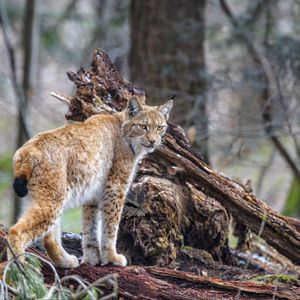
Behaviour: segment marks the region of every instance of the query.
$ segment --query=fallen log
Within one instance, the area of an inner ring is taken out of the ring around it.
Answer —
[[[227,210],[238,222],[244,225],[260,236],[272,246],[295,263],[300,265],[300,236],[299,232],[300,224],[298,220],[285,217],[277,213],[260,200],[256,198],[254,194],[228,178],[213,170],[203,161],[201,155],[189,143],[180,127],[170,124],[162,146],[142,162],[130,195],[135,194],[135,200],[127,200],[127,217],[123,218],[121,229],[121,236],[132,239],[130,252],[134,253],[130,258],[134,260],[137,248],[140,250],[143,263],[167,265],[174,260],[174,248],[182,243],[208,250],[214,258],[225,262],[230,260],[228,256],[227,233],[229,221]],[[91,71],[85,71],[82,67],[77,73],[68,72],[69,79],[76,85],[77,89],[74,96],[70,97],[55,93],[53,95],[68,105],[67,120],[82,121],[94,114],[103,113],[112,113],[124,109],[129,98],[135,96],[143,102],[146,102],[145,91],[122,79],[105,52],[97,49],[94,53]],[[165,235],[165,248],[158,241],[163,237],[145,231],[143,225],[139,230],[122,232],[122,228],[129,228],[133,223],[141,224],[142,220],[136,212],[143,207],[147,207],[145,216],[149,216],[153,210],[158,216],[160,212],[153,208],[152,200],[154,195],[159,195],[163,194],[168,184],[173,184],[176,193],[169,194],[169,203],[174,203],[167,208],[168,213],[175,209],[173,214],[164,213],[160,223],[162,227],[170,222],[179,230],[172,236]],[[201,220],[201,208],[194,214],[195,203],[201,203],[200,199],[211,199],[212,203],[217,200],[220,204],[217,216],[217,221],[207,216]],[[148,188],[148,192],[143,189],[139,192],[134,189],[147,180],[147,176],[162,180]],[[178,186],[183,187],[181,201],[177,199]],[[167,254],[164,258],[154,259],[162,250]],[[195,220],[195,226],[185,226],[184,222],[189,223]],[[197,235],[196,239],[189,235],[190,230]],[[202,226],[203,231],[197,229],[207,221],[206,226]],[[213,237],[209,243],[204,243],[209,237]],[[128,216],[128,210],[132,212],[131,216],[134,221]],[[209,227],[214,228],[213,232],[209,232]],[[151,240],[156,242],[150,243],[151,247],[147,243]],[[130,243],[125,243],[128,248]],[[172,218],[167,217],[172,214]],[[174,214],[176,221],[174,224]]]
[[[78,267],[73,269],[65,269],[57,268],[57,272],[60,277],[68,275],[77,275],[86,281],[92,283],[108,274],[117,274],[118,280],[118,297],[125,299],[168,299],[172,300],[201,299],[232,299],[238,295],[240,299],[270,299],[271,295],[279,299],[286,299],[295,300],[300,298],[300,288],[295,286],[276,284],[278,285],[259,283],[247,280],[233,280],[223,279],[211,276],[197,275],[190,273],[152,266],[153,267],[132,266],[126,267],[98,266],[94,267],[87,264],[83,264]],[[81,240],[65,234],[63,241],[65,246],[69,252],[76,255],[80,259],[82,252],[81,246],[77,243]],[[46,284],[53,284],[54,280],[54,275],[52,270],[48,264],[42,263],[42,270]],[[0,230],[0,252],[4,252],[6,245],[6,229],[2,226]],[[39,248],[33,247],[29,247],[28,252],[34,253],[47,260],[48,259],[44,251]],[[108,285],[104,285],[102,290],[108,295],[112,290],[112,286]],[[69,284],[76,287],[76,282],[70,281]],[[6,259],[5,254],[1,261]]]
[[[298,230],[299,226],[299,221],[295,219],[285,217],[281,215],[268,206],[262,201],[256,198],[254,194],[246,190],[242,187],[223,175],[214,171],[207,165],[202,160],[199,156],[195,155],[194,149],[189,145],[181,142],[182,139],[172,132],[167,134],[166,139],[166,146],[158,150],[159,155],[180,168],[184,168],[184,175],[191,184],[202,191],[220,202],[234,217],[238,222],[250,228],[252,232],[258,234],[268,243],[281,253],[292,260],[295,264],[300,264],[300,235]]]

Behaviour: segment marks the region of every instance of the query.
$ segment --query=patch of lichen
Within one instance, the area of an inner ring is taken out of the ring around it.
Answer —
[[[264,283],[275,284],[279,283],[284,284],[291,285],[295,285],[299,286],[300,282],[299,281],[295,276],[284,274],[266,274],[262,275],[259,275],[251,278],[250,280],[254,282]]]

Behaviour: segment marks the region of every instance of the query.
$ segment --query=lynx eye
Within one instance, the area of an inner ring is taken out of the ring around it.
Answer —
[[[158,131],[162,131],[164,128],[165,127],[160,125],[156,127],[158,128],[157,129]]]
[[[139,124],[137,125],[140,129],[145,130],[147,129],[147,125],[143,124]]]

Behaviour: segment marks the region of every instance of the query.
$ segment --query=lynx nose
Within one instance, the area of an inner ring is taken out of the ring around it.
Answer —
[[[155,134],[151,132],[147,134],[147,139],[149,146],[154,146],[157,140],[157,138],[156,134]]]

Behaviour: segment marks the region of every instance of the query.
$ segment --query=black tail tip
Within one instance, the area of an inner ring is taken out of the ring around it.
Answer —
[[[25,197],[28,193],[27,183],[27,179],[23,177],[16,177],[14,180],[13,184],[13,188],[16,194],[20,197]]]

